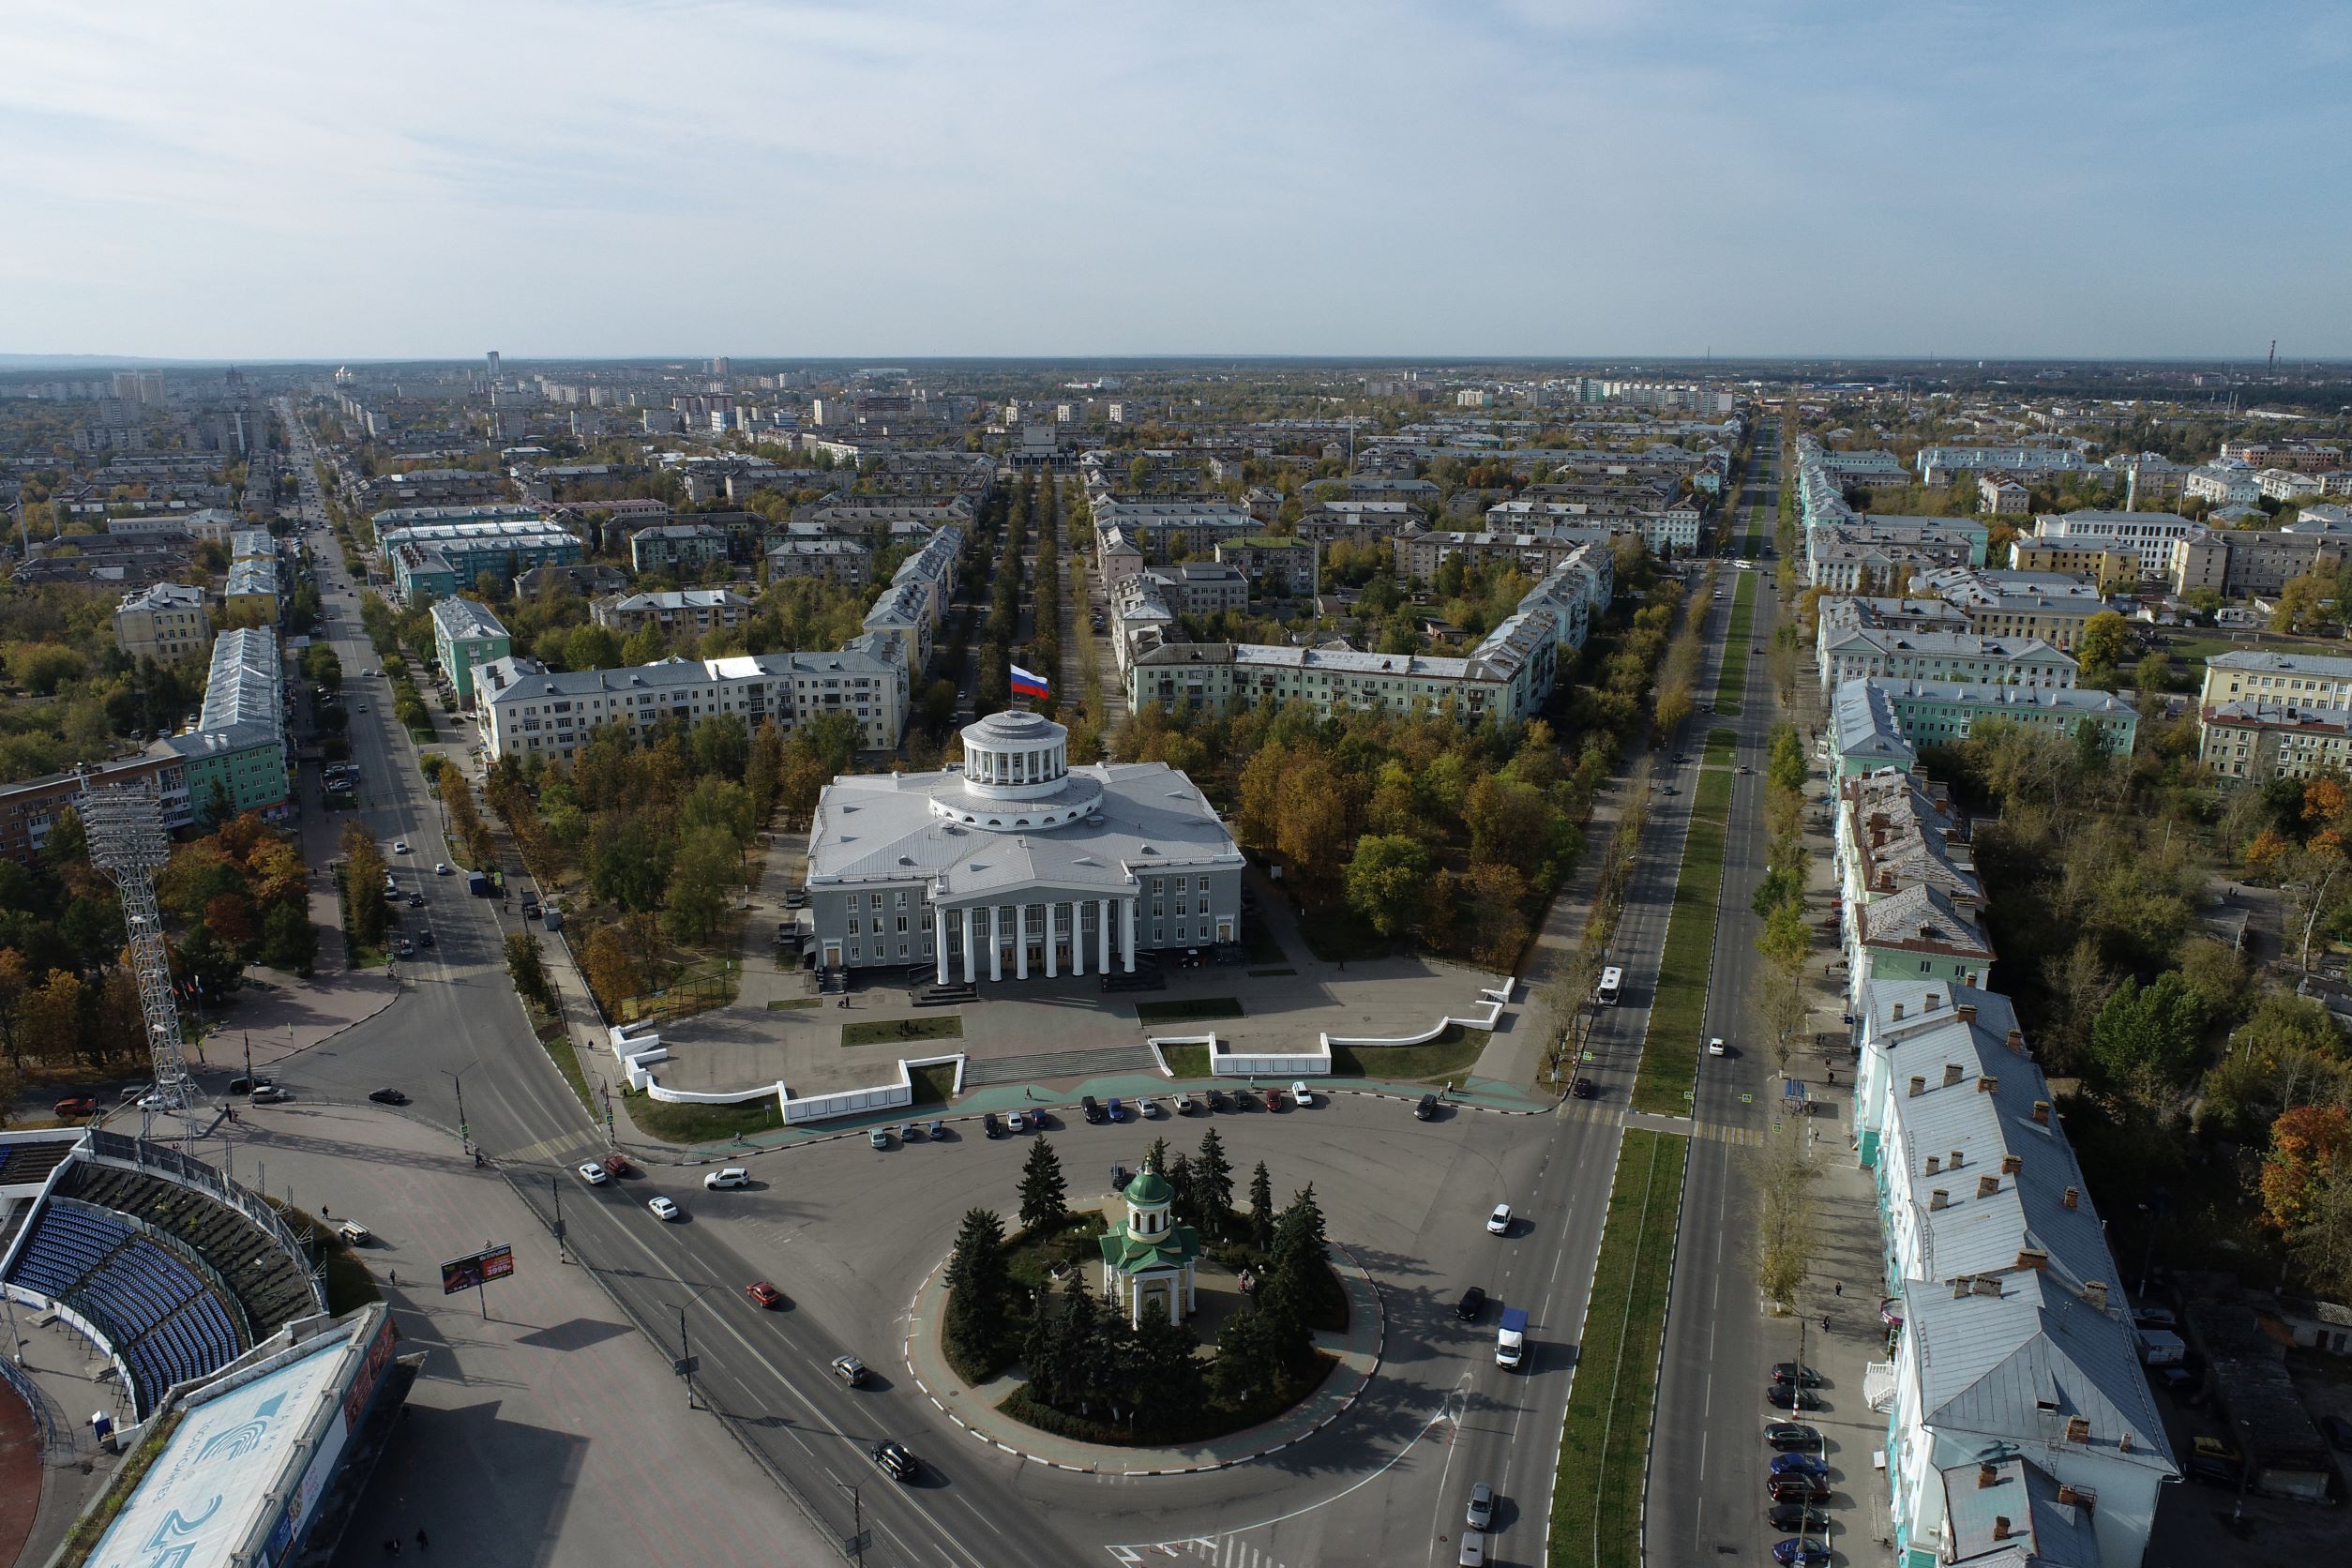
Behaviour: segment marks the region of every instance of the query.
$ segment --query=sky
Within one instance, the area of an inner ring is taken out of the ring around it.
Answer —
[[[7,0],[0,31],[0,352],[272,359],[530,357],[1278,354],[1421,357],[1768,355],[2259,358],[2276,337],[2282,359],[2352,356],[2352,32],[2340,3],[1958,0],[1444,0],[670,4],[659,0],[408,0],[350,5]]]

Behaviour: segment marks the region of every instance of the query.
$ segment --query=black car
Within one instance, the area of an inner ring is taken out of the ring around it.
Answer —
[[[1768,1404],[1779,1409],[1805,1411],[1818,1411],[1823,1406],[1818,1395],[1809,1388],[1777,1382],[1767,1390]]]
[[[1830,1528],[1830,1516],[1824,1512],[1802,1502],[1777,1502],[1768,1509],[1768,1522],[1773,1530],[1805,1535],[1825,1535]]]
[[[1574,1097],[1580,1099],[1593,1099],[1596,1094],[1596,1087],[1590,1078],[1579,1076],[1572,1080],[1571,1091]]]
[[[1815,1427],[1800,1423],[1774,1422],[1767,1424],[1763,1433],[1767,1443],[1774,1451],[1812,1454],[1817,1454],[1822,1449],[1822,1437]]]
[[[1464,1321],[1476,1321],[1482,1315],[1486,1300],[1486,1293],[1482,1287],[1473,1285],[1466,1289],[1455,1307],[1455,1317]]]
[[[997,1114],[993,1112],[985,1114],[983,1123],[985,1137],[991,1138],[1003,1137],[1003,1125]]]
[[[1082,1097],[1081,1108],[1084,1120],[1090,1123],[1102,1123],[1106,1119],[1106,1113],[1097,1100],[1092,1095]]]
[[[1414,1108],[1415,1118],[1425,1122],[1434,1120],[1438,1113],[1439,1103],[1437,1095],[1432,1093],[1425,1093],[1419,1099]]]
[[[869,1451],[874,1463],[895,1480],[904,1482],[913,1479],[919,1468],[914,1456],[904,1445],[893,1440],[883,1440]]]
[[[1792,1362],[1774,1364],[1772,1369],[1772,1380],[1777,1384],[1796,1383],[1806,1388],[1817,1388],[1821,1386],[1821,1379],[1817,1370]]]
[[[406,901],[409,908],[423,908],[426,904],[428,899],[420,893],[410,893]]]
[[[1206,1092],[1206,1104],[1211,1112],[1222,1112],[1230,1108],[1228,1094],[1221,1089],[1212,1088]]]
[[[370,1093],[368,1097],[371,1102],[390,1106],[403,1106],[409,1103],[409,1097],[402,1092],[393,1088],[383,1088]]]
[[[418,932],[415,938],[416,946],[430,948],[436,946],[435,935],[431,929],[428,928]]]

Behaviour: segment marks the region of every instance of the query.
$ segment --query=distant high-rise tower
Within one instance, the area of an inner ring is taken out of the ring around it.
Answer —
[[[501,375],[501,354],[499,351],[489,351],[486,355],[487,373],[490,378],[494,380]]]
[[[715,377],[726,377],[731,374],[731,362],[729,356],[714,356],[708,362],[708,372]]]

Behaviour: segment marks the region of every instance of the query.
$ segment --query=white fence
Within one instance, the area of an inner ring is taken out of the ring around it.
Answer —
[[[966,1058],[961,1053],[897,1061],[897,1082],[795,1098],[784,1081],[731,1091],[700,1092],[674,1090],[660,1084],[651,1070],[653,1064],[672,1059],[656,1033],[645,1032],[645,1025],[611,1027],[610,1045],[631,1089],[662,1102],[714,1105],[740,1104],[773,1096],[787,1125],[910,1107],[913,1102],[912,1070],[952,1063],[956,1070],[950,1098],[961,1093]]]

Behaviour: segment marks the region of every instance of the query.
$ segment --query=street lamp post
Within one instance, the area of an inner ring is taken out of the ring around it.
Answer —
[[[862,1508],[861,1485],[843,1482],[837,1479],[835,1485],[852,1497],[853,1513],[853,1530],[849,1544],[849,1549],[859,1563],[863,1563],[865,1534],[862,1525]]]
[[[460,1126],[461,1153],[473,1153],[470,1143],[469,1131],[462,1102],[462,1069],[453,1071],[445,1069],[445,1075],[451,1078],[455,1090]]]

